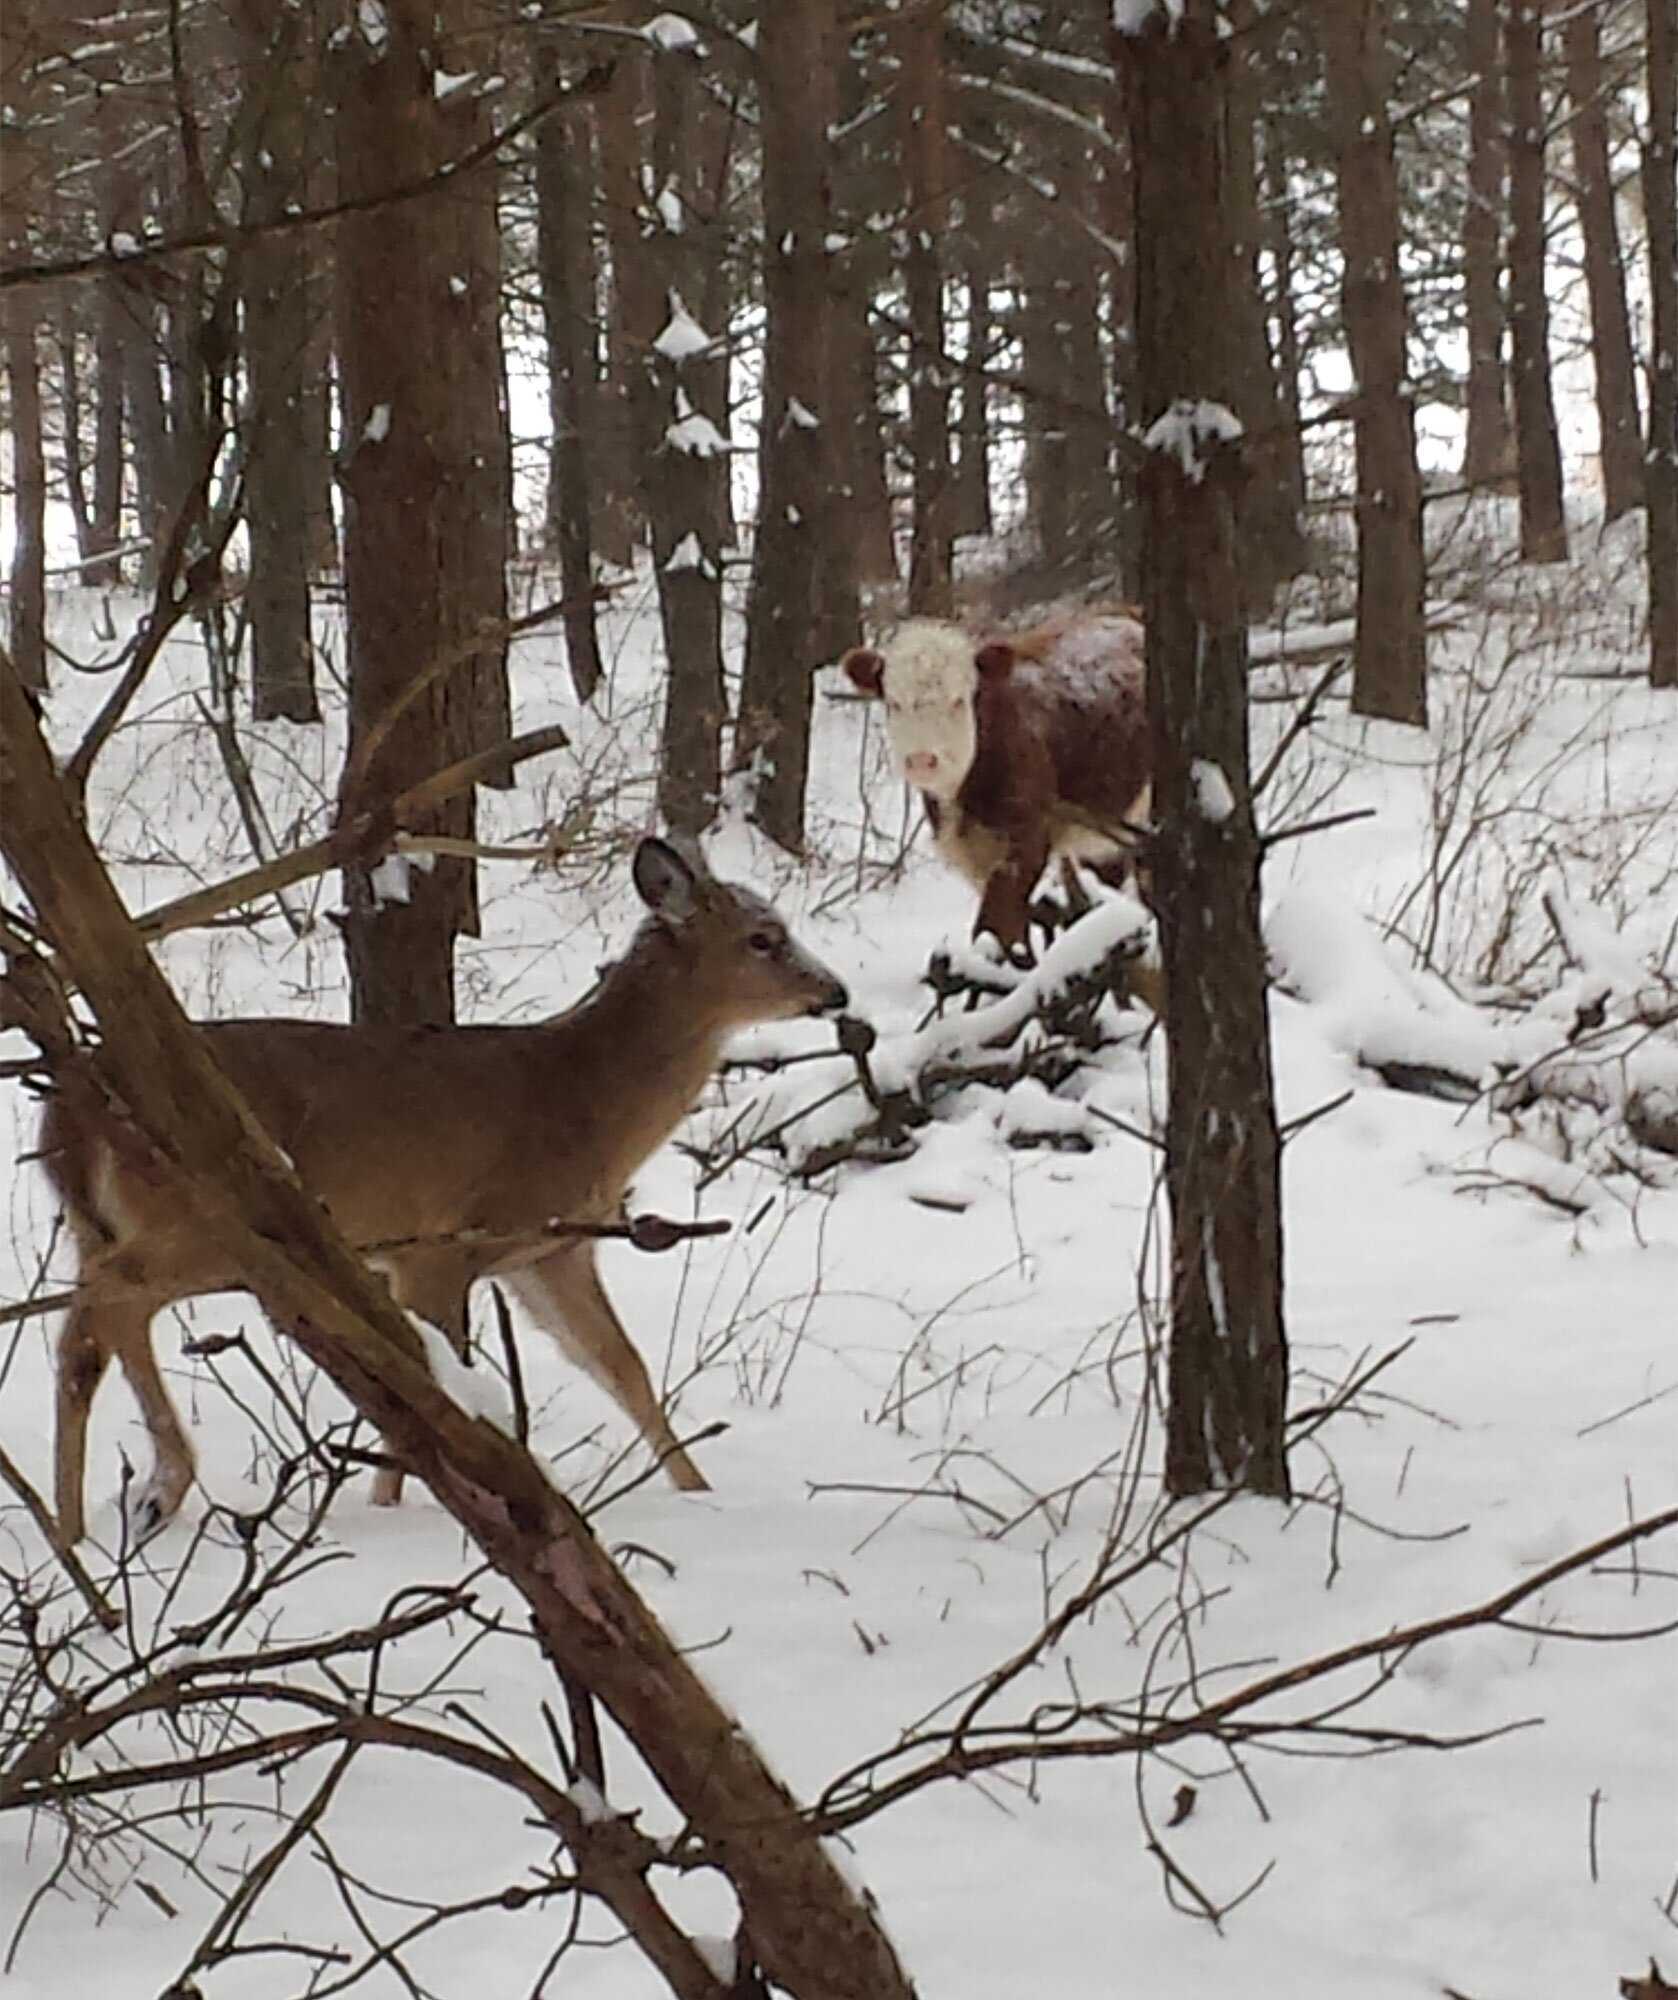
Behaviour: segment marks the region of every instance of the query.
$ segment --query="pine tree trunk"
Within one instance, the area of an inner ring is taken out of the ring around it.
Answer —
[[[837,413],[835,450],[839,457],[837,486],[850,511],[847,533],[852,540],[852,558],[858,579],[872,582],[895,581],[897,574],[890,491],[887,476],[878,387],[879,361],[868,316],[868,282],[854,249],[838,260],[834,281],[831,354],[832,400]]]
[[[1564,27],[1577,203],[1585,248],[1585,267],[1592,324],[1592,348],[1605,520],[1612,521],[1642,502],[1642,434],[1635,387],[1635,367],[1626,295],[1625,274],[1616,221],[1598,20],[1591,7],[1577,7],[1565,15]]]
[[[991,534],[993,525],[990,490],[989,422],[986,376],[992,324],[990,302],[991,267],[988,206],[982,204],[972,188],[965,197],[966,221],[963,280],[966,299],[964,368],[960,385],[960,403],[956,432],[960,454],[955,471],[954,534],[981,537]]]
[[[1358,390],[1354,416],[1357,470],[1358,592],[1353,708],[1361,714],[1422,726],[1427,722],[1425,591],[1421,497],[1407,359],[1407,312],[1401,277],[1399,193],[1387,107],[1389,84],[1386,46],[1390,0],[1341,0],[1320,17],[1330,101],[1334,105],[1343,272],[1342,315]]]
[[[616,56],[612,88],[596,102],[599,186],[609,247],[609,294],[605,374],[600,387],[601,409],[596,477],[594,545],[606,561],[628,568],[645,531],[640,502],[647,344],[659,328],[658,302],[645,285],[640,233],[643,198],[640,182],[641,148],[637,125],[647,82],[647,58],[639,53]]]
[[[544,542],[560,562],[567,653],[572,685],[579,701],[591,700],[603,675],[592,595],[594,566],[590,507],[597,441],[594,275],[589,230],[589,129],[578,108],[567,114],[551,113],[537,125],[534,148],[534,187],[537,215],[537,260],[545,338],[551,445]],[[537,69],[533,88],[545,94],[558,87],[559,73],[544,66]]]
[[[26,287],[13,290],[3,301],[4,359],[9,391],[10,440],[13,460],[13,535],[9,579],[10,647],[23,684],[40,691],[47,687],[45,632],[45,536],[46,482],[36,318],[38,293]]]
[[[942,248],[948,213],[947,121],[942,0],[934,0],[898,17],[897,37],[900,53],[897,96],[902,175],[909,220],[903,270],[910,341],[908,442],[912,464],[912,519],[908,601],[912,613],[947,617],[953,606],[953,489],[949,447],[949,393],[943,301]]]
[[[244,354],[247,382],[246,455],[246,522],[250,554],[248,605],[252,647],[252,712],[255,720],[319,721],[311,627],[309,506],[304,476],[308,453],[303,381],[310,336],[305,240],[297,234],[253,237],[241,262],[244,299]],[[283,11],[276,17],[264,0],[241,0],[231,16],[240,36],[244,99],[241,121],[249,135],[242,164],[246,219],[255,226],[274,221],[302,201],[310,104],[300,17]]]
[[[764,225],[763,292],[766,324],[759,506],[734,757],[741,769],[757,765],[754,816],[771,838],[792,853],[803,851],[813,670],[820,663],[818,571],[822,541],[832,525],[832,448],[824,418],[829,380],[830,132],[836,111],[836,26],[833,0],[784,0],[761,16],[758,48]]]
[[[1505,308],[1502,283],[1507,149],[1504,78],[1500,33],[1500,0],[1467,0],[1466,53],[1470,72],[1468,188],[1463,227],[1464,306],[1468,351],[1465,446],[1461,477],[1469,486],[1500,486],[1510,478],[1514,465],[1514,443],[1509,416],[1504,364]]]
[[[1675,155],[1675,135],[1678,131],[1678,0],[1646,0],[1649,127],[1642,162],[1652,313],[1648,451],[1645,464],[1650,617],[1650,678],[1652,686],[1678,689],[1678,159]]]
[[[1282,1313],[1280,1170],[1259,904],[1259,855],[1248,778],[1246,627],[1238,533],[1239,448],[1207,437],[1217,405],[1226,416],[1240,374],[1228,318],[1205,308],[1242,281],[1222,202],[1228,54],[1214,0],[1189,0],[1173,24],[1157,9],[1137,33],[1112,29],[1113,63],[1124,86],[1136,168],[1139,384],[1145,416],[1172,414],[1174,441],[1154,430],[1143,482],[1143,573],[1156,834],[1148,862],[1164,957],[1169,1084],[1165,1180],[1171,1213],[1171,1322],[1165,1489],[1171,1496],[1232,1487],[1286,1497],[1287,1350]],[[1209,793],[1208,768],[1223,774]]]
[[[471,211],[484,193],[460,176],[429,197],[367,208],[338,224],[338,337],[344,410],[345,577],[351,712],[343,807],[371,803],[482,744],[474,659],[500,655],[499,634],[473,649],[485,623],[505,617],[504,568],[479,553],[501,543],[499,525],[485,543],[483,513],[505,516],[504,470],[482,459],[500,416],[494,342],[484,337],[480,312],[495,310],[495,276],[473,258]],[[470,142],[433,81],[449,57],[427,0],[386,0],[379,16],[364,14],[333,50],[340,190],[345,198],[362,197],[433,174]],[[347,936],[355,1020],[441,1023],[453,1019],[452,942],[477,923],[473,864],[447,856],[425,870],[346,868]],[[470,836],[473,817],[470,796],[441,809],[429,831]]]
[[[1272,312],[1276,327],[1275,369],[1282,431],[1279,467],[1289,495],[1289,507],[1294,519],[1303,525],[1308,499],[1300,386],[1303,367],[1303,352],[1295,287],[1295,256],[1289,171],[1280,133],[1273,127],[1266,131],[1263,167],[1265,240],[1272,260],[1275,290]]]
[[[102,279],[96,287],[96,323],[93,466],[91,515],[94,548],[103,553],[121,544],[124,479],[124,368],[121,309],[114,280]],[[91,585],[109,587],[121,582],[121,560],[114,557],[90,566],[83,577]]]
[[[1235,409],[1248,434],[1244,450],[1250,480],[1242,505],[1241,543],[1249,608],[1255,619],[1267,616],[1277,589],[1304,566],[1304,539],[1289,468],[1297,450],[1271,358],[1258,260],[1265,232],[1259,204],[1257,137],[1266,79],[1257,55],[1259,15],[1255,0],[1236,0],[1229,13],[1232,36],[1241,53],[1232,61],[1224,195],[1240,280],[1223,305],[1233,316],[1239,368]]]
[[[54,339],[59,361],[59,410],[65,490],[76,533],[78,558],[85,566],[98,549],[92,511],[86,443],[86,397],[78,303],[73,293],[59,300]]]
[[[720,526],[713,468],[723,461],[728,419],[722,377],[714,362],[671,341],[681,312],[690,326],[707,289],[708,268],[717,256],[695,198],[699,59],[690,49],[662,49],[653,58],[654,106],[652,181],[658,192],[657,221],[642,254],[655,269],[667,316],[648,356],[651,448],[644,457],[643,505],[649,521],[667,667],[658,782],[659,806],[671,830],[696,835],[717,811],[726,702],[721,647]]]
[[[1546,262],[1544,163],[1544,110],[1541,85],[1543,0],[1506,0],[1505,40],[1508,81],[1511,235],[1509,252],[1516,446],[1522,558],[1532,562],[1566,561],[1568,553],[1562,468],[1551,378]]]

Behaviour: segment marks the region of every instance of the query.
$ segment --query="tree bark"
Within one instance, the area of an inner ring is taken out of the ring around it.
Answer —
[[[715,253],[696,202],[698,55],[687,48],[662,49],[653,57],[655,114],[650,167],[657,196],[652,234],[643,253],[658,274],[668,315],[646,358],[651,415],[642,500],[650,524],[667,670],[658,781],[659,806],[668,827],[696,835],[718,808],[725,701],[721,636],[721,535],[713,468],[726,460],[726,376],[712,357],[687,351],[678,336],[702,302]]]
[[[1593,7],[1578,6],[1563,17],[1577,204],[1585,250],[1585,268],[1592,326],[1592,351],[1605,519],[1610,522],[1642,503],[1642,433],[1636,397],[1635,368],[1623,263],[1616,220],[1598,19]]]
[[[913,1988],[869,1905],[851,1886],[736,1718],[722,1708],[530,1453],[485,1420],[469,1416],[432,1378],[413,1330],[384,1287],[352,1254],[214,1062],[150,958],[66,799],[10,661],[0,654],[0,771],[7,795],[4,847],[65,967],[102,1026],[98,1057],[70,1055],[59,1064],[58,1084],[142,1135],[202,1227],[215,1237],[274,1321],[372,1422],[524,1600],[545,1659],[597,1698],[652,1770],[679,1813],[696,1858],[723,1870],[740,1897],[742,1959],[798,2000],[913,2000]],[[691,1940],[670,1924],[660,1933],[675,1991],[702,2000],[728,2000]],[[587,1835],[572,1829],[580,1876],[589,1887]]]
[[[1542,563],[1567,560],[1568,550],[1562,467],[1552,388],[1547,287],[1544,170],[1545,136],[1541,81],[1543,0],[1505,0],[1505,41],[1508,81],[1511,233],[1509,257],[1517,468],[1522,559]]]
[[[912,464],[912,514],[908,603],[917,615],[948,616],[953,608],[953,484],[949,448],[949,376],[945,353],[942,252],[948,217],[947,118],[943,0],[931,0],[897,16],[900,59],[897,88],[898,126],[907,214],[904,280],[910,341],[908,442]]]
[[[547,350],[547,376],[551,445],[545,542],[560,561],[567,655],[573,688],[579,701],[591,700],[603,673],[592,594],[594,576],[591,503],[597,449],[594,272],[589,226],[589,129],[579,110],[566,117],[550,114],[536,128],[534,151],[538,273]],[[558,73],[538,67],[533,85],[539,92],[554,89]]]
[[[1678,160],[1674,151],[1678,128],[1678,0],[1647,0],[1647,89],[1650,125],[1641,156],[1652,311],[1648,449],[1645,464],[1650,617],[1650,681],[1655,687],[1678,688]]]
[[[1341,309],[1357,387],[1354,420],[1357,471],[1358,601],[1352,706],[1357,713],[1424,727],[1427,721],[1424,562],[1421,495],[1407,357],[1408,319],[1400,269],[1400,205],[1392,135],[1387,113],[1389,0],[1336,0],[1319,16],[1334,120],[1343,276]]]
[[[828,135],[836,112],[834,0],[783,0],[761,17],[758,48],[764,221],[763,284],[766,323],[759,507],[734,758],[739,768],[756,768],[754,816],[767,834],[790,853],[803,851],[813,669],[822,663],[815,637],[820,615],[818,564],[830,525],[833,449],[824,417],[829,376],[830,173]]]
[[[661,322],[656,291],[647,285],[640,236],[643,198],[639,180],[642,156],[637,124],[646,91],[649,58],[637,52],[616,55],[612,88],[597,101],[596,124],[599,159],[599,184],[609,248],[610,299],[608,308],[605,376],[602,383],[595,545],[610,563],[627,568],[645,532],[640,499],[646,440],[643,434],[648,347]]]
[[[1468,189],[1463,228],[1464,307],[1468,350],[1465,445],[1461,477],[1470,486],[1500,486],[1510,478],[1514,463],[1514,445],[1509,416],[1503,355],[1506,317],[1502,285],[1507,151],[1499,0],[1467,0],[1466,55],[1471,77]]]
[[[338,224],[338,334],[344,415],[345,579],[349,631],[350,737],[342,794],[348,810],[367,792],[380,796],[484,745],[480,676],[502,677],[507,486],[492,443],[502,419],[495,329],[496,273],[481,263],[482,207],[493,202],[493,181],[452,175],[426,198],[369,208]],[[438,100],[433,78],[448,56],[425,0],[387,0],[380,14],[364,13],[334,51],[340,191],[354,198],[436,172],[470,142],[450,99]],[[472,863],[445,856],[429,871],[399,869],[376,884],[366,865],[346,867],[347,936],[354,1019],[441,1023],[453,1020],[453,938],[477,925]],[[469,797],[440,809],[433,832],[470,835],[473,809]]]
[[[1139,384],[1144,410],[1156,419],[1142,484],[1144,609],[1155,828],[1147,863],[1164,958],[1169,1081],[1165,1179],[1171,1215],[1171,1320],[1165,1487],[1173,1496],[1232,1486],[1283,1497],[1290,1491],[1284,1437],[1288,1355],[1282,1313],[1280,1169],[1259,906],[1259,855],[1248,778],[1246,627],[1237,530],[1238,448],[1218,441],[1239,374],[1227,317],[1205,307],[1242,280],[1222,204],[1228,77],[1215,0],[1189,0],[1173,24],[1157,8],[1137,32],[1112,29],[1113,62],[1124,86],[1136,172]]]
[[[251,559],[247,600],[252,647],[252,712],[255,719],[318,722],[311,623],[307,409],[302,395],[310,341],[306,240],[301,235],[254,237],[242,259],[246,379],[246,524]],[[303,45],[302,17],[285,9],[276,15],[264,0],[240,0],[231,17],[241,43],[244,212],[254,226],[275,220],[304,198],[311,52]]]
[[[13,462],[13,535],[9,580],[10,641],[18,669],[26,685],[39,691],[47,688],[45,558],[46,473],[43,440],[35,292],[21,287],[4,300],[4,358],[9,391],[9,423]]]

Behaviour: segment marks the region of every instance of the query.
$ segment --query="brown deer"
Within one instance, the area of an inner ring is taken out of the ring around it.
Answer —
[[[743,888],[719,882],[665,841],[644,839],[634,857],[633,882],[649,912],[627,952],[584,999],[550,1021],[528,1026],[415,1027],[349,1026],[270,1018],[205,1023],[210,1048],[351,1243],[367,1248],[399,1304],[433,1321],[463,1351],[462,1301],[472,1279],[501,1273],[566,1352],[611,1394],[684,1491],[708,1484],[676,1437],[598,1276],[594,1241],[541,1234],[549,1220],[589,1223],[617,1220],[632,1174],[669,1136],[715,1070],[725,1038],[749,1024],[843,1008],[847,991],[831,971],[797,945],[772,907]],[[67,1540],[82,1538],[87,1420],[106,1365],[116,1358],[137,1398],[154,1448],[155,1468],[132,1514],[137,1533],[151,1533],[176,1512],[195,1476],[193,1452],[157,1365],[151,1319],[171,1302],[239,1285],[136,1139],[50,1098],[40,1136],[44,1165],[64,1202],[79,1258],[79,1281],[58,1352],[56,1507]],[[374,1502],[395,1504],[403,1475],[390,1467],[375,1475]]]
[[[876,648],[852,648],[841,664],[856,687],[882,700],[891,753],[906,782],[921,792],[939,854],[972,881],[980,896],[973,934],[991,933],[1016,962],[1028,958],[1032,894],[1050,857],[1083,862],[1116,887],[1131,875],[1137,828],[1151,808],[1142,626],[1129,617],[1085,614],[1052,621],[1031,629],[982,638],[946,620],[909,619]]]

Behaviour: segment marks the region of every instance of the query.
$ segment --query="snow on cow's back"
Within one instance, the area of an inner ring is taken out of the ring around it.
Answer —
[[[1051,634],[1041,650],[1021,659],[1014,672],[1028,683],[1034,679],[1080,707],[1111,707],[1117,692],[1120,705],[1143,701],[1144,630],[1136,620],[1116,614],[1069,620]]]

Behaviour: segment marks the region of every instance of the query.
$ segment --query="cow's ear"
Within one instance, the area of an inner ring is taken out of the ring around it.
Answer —
[[[976,666],[981,678],[1001,680],[1009,675],[1016,661],[1016,653],[1011,644],[1003,639],[996,639],[988,642],[977,651],[975,658]]]
[[[868,695],[878,696],[882,693],[883,657],[878,651],[862,646],[847,650],[840,663],[843,670],[857,688]]]

